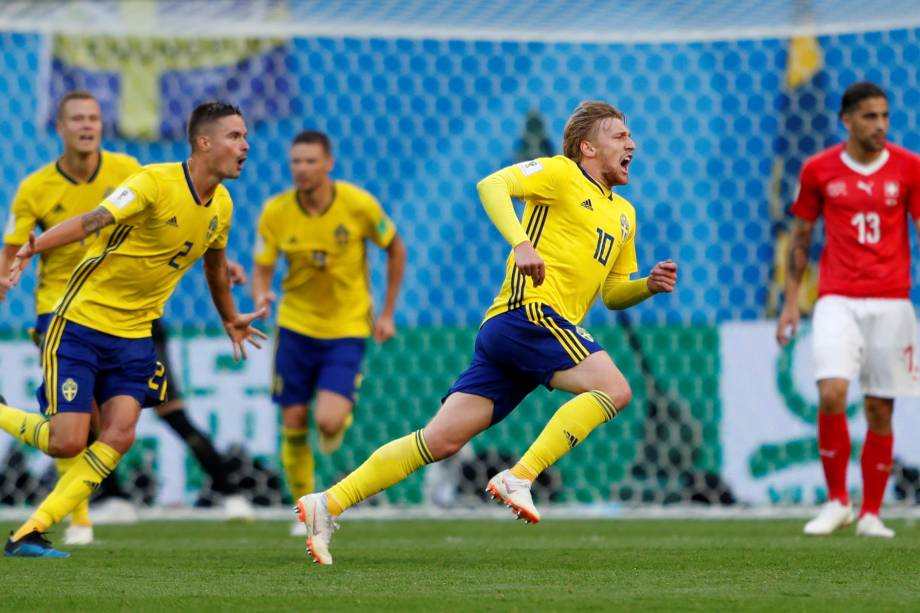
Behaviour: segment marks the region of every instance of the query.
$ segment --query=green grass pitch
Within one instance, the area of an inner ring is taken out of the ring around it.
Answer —
[[[892,541],[858,539],[851,529],[824,539],[800,536],[802,521],[548,520],[535,527],[509,521],[345,521],[333,541],[334,567],[309,565],[301,539],[287,536],[288,523],[225,524],[206,522],[154,522],[126,527],[97,526],[97,544],[73,549],[70,560],[0,559],[0,610],[116,611],[269,610],[559,611],[563,610],[676,611],[879,611],[920,609],[920,527],[909,521],[890,521],[898,536]]]

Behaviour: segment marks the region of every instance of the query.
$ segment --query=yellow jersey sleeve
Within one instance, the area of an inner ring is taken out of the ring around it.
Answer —
[[[362,203],[362,207],[365,217],[365,235],[377,245],[382,248],[386,248],[392,241],[396,233],[396,228],[392,220],[388,217],[379,203],[373,196],[367,194]]]
[[[29,235],[38,223],[38,219],[29,185],[24,183],[18,189],[10,209],[10,214],[4,232],[4,243],[11,245],[22,245],[28,242]]]
[[[611,274],[625,275],[628,276],[638,271],[638,265],[635,244],[636,225],[635,212],[630,206],[630,212],[621,214],[620,223],[621,236],[624,240],[621,248],[611,270]]]
[[[273,210],[269,202],[264,205],[259,218],[257,230],[255,251],[254,256],[254,262],[259,265],[268,266],[274,265],[277,261],[279,254],[279,243],[272,224]]]
[[[132,176],[124,182],[100,204],[112,214],[117,224],[121,223],[142,212],[152,203],[157,200],[159,193],[159,186],[152,172],[142,171]]]
[[[570,170],[568,165],[562,156],[556,156],[536,159],[512,165],[494,173],[501,175],[511,187],[511,196],[522,199],[535,204],[548,205],[554,201]]]

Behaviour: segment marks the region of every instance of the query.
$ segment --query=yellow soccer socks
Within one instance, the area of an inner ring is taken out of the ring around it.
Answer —
[[[315,491],[315,479],[314,456],[308,440],[308,428],[293,428],[282,426],[281,433],[281,462],[284,469],[288,488],[295,503],[301,496]]]
[[[19,441],[36,448],[45,453],[48,453],[49,433],[49,427],[48,420],[40,414],[23,411],[0,403],[0,428],[7,432]]]
[[[32,516],[13,536],[13,541],[18,540],[35,530],[43,532],[53,525],[59,522],[74,510],[81,501],[86,501],[104,479],[115,469],[122,455],[103,442],[96,441],[86,449],[60,479],[54,489],[41,504]]]
[[[560,407],[528,450],[510,471],[515,477],[532,481],[541,473],[585,439],[597,426],[611,420],[617,415],[618,411],[611,399],[606,393],[598,391],[589,391],[578,395]]]
[[[355,504],[401,481],[424,465],[432,463],[434,459],[425,442],[422,429],[411,434],[388,443],[379,448],[358,468],[326,492],[329,512],[333,515],[338,515]]]
[[[89,512],[89,500],[88,498],[78,503],[71,513],[71,522],[73,525],[88,526],[92,525]],[[81,456],[78,455],[71,458],[55,458],[54,462],[59,476],[59,480],[64,476],[69,469],[81,461]]]

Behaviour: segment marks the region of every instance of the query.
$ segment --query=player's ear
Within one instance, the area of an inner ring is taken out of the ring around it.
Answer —
[[[596,149],[590,141],[586,140],[582,140],[580,144],[580,150],[582,154],[582,157],[594,157],[596,153]]]

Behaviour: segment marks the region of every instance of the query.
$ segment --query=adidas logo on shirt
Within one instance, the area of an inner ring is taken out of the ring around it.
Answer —
[[[61,203],[57,203],[52,209],[53,213],[61,213],[65,212],[65,208]]]
[[[579,442],[579,439],[567,431],[563,430],[564,435],[565,435],[570,448],[574,448]]]
[[[166,225],[174,227],[178,227],[178,224],[176,216],[172,217],[166,221]]]
[[[590,199],[588,199],[580,203],[580,207],[581,206],[587,209],[593,211],[593,206]]]

